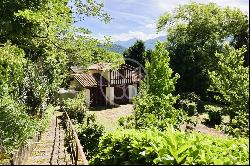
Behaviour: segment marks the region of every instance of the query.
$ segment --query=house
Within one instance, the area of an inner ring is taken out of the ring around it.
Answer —
[[[86,101],[91,107],[109,105],[117,105],[130,103],[133,97],[137,95],[138,87],[140,81],[142,77],[138,69],[134,67],[127,64],[123,64],[119,66],[119,69],[115,70],[110,69],[111,63],[97,63],[99,64],[94,64],[85,69],[74,66],[71,67],[73,79],[71,86],[75,87],[76,90],[85,90],[86,94]]]

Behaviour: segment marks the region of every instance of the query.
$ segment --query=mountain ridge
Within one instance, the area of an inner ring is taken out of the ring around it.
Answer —
[[[146,49],[154,49],[155,44],[157,40],[161,41],[165,41],[166,40],[166,36],[161,36],[151,39],[149,39],[144,41]],[[118,41],[114,42],[114,44],[119,45],[127,49],[128,48],[132,46],[137,40],[139,40],[141,39],[133,38],[131,39],[130,39],[126,41]]]

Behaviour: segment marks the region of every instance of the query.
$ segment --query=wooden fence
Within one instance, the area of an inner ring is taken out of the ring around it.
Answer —
[[[76,130],[75,130],[73,125],[66,111],[64,111],[65,120],[66,126],[66,133],[67,133],[69,138],[69,142],[71,158],[73,162],[73,164],[78,165],[88,165],[88,160],[86,158],[85,154],[78,138],[78,136]]]

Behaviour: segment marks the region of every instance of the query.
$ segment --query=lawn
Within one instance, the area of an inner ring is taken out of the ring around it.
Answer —
[[[89,112],[88,110],[88,113],[95,114],[96,116],[97,122],[101,124],[105,127],[106,130],[111,131],[117,129],[118,125],[118,121],[120,117],[126,116],[131,114],[133,109],[133,105],[132,104],[129,104],[125,105],[120,105],[119,107],[109,108],[103,107],[95,108],[91,108]]]

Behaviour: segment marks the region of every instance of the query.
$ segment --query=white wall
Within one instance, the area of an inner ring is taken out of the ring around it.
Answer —
[[[129,100],[130,102],[133,98],[134,97],[137,95],[137,84],[132,84],[134,85],[130,85],[128,86],[129,90]]]
[[[90,103],[90,90],[89,89],[85,89],[86,101],[86,102],[89,107]]]
[[[112,105],[114,105],[114,87],[106,87],[106,97],[108,102]]]
[[[109,70],[104,70],[106,71],[103,71],[100,73],[103,77],[109,81],[110,81],[110,77]]]

